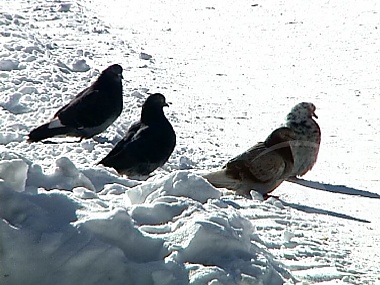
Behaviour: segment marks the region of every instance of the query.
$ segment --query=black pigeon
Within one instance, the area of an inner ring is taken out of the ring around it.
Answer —
[[[165,116],[162,108],[167,105],[164,95],[157,93],[150,95],[143,104],[140,121],[133,123],[128,130],[124,138],[113,148],[109,154],[98,163],[108,167],[113,167],[120,174],[124,174],[128,176],[133,176],[148,175],[167,161],[174,149],[176,142],[176,136],[172,126]]]
[[[80,92],[74,99],[57,111],[53,118],[50,122],[43,125],[31,131],[29,135],[28,142],[37,142],[49,138],[57,136],[67,136],[80,137],[81,140],[90,138],[106,130],[118,117],[121,114],[123,106],[122,93],[122,66],[115,64],[110,66],[102,72],[96,81],[89,87]]]

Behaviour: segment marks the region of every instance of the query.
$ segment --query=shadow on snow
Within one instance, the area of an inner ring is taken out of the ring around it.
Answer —
[[[328,184],[312,181],[310,181],[298,178],[291,177],[286,180],[289,182],[295,183],[303,186],[324,191],[349,195],[354,195],[363,197],[380,199],[380,195],[376,193],[370,192],[371,191],[360,190],[342,185],[334,185]]]
[[[369,191],[360,190],[349,187],[342,185],[334,185],[311,181],[306,180],[293,177],[289,177],[287,181],[311,188],[324,191],[349,195],[354,195],[363,197],[380,199],[380,195]],[[328,215],[340,218],[361,222],[367,223],[371,223],[370,221],[358,218],[345,214],[318,208],[292,203],[287,202],[280,200],[284,205],[307,213],[312,213]]]
[[[371,223],[370,221],[363,219],[358,218],[345,214],[327,210],[309,206],[293,203],[291,203],[278,199],[284,206],[290,207],[303,212],[327,215],[335,217],[340,218],[366,223]]]

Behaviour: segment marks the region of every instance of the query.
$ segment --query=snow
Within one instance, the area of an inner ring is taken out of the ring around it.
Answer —
[[[380,231],[378,204],[380,195],[379,170],[379,84],[380,54],[378,50],[379,4],[375,1],[273,1],[258,2],[218,0],[196,1],[79,0],[73,1],[0,1],[0,53],[0,284],[174,284],[266,284],[380,284],[379,251]],[[222,166],[228,159],[244,151],[285,122],[285,116],[295,104],[303,101],[315,103],[322,133],[320,153],[315,167],[296,183],[284,182],[273,194],[279,197],[265,200],[252,191],[252,199],[246,199],[224,189],[214,189],[199,174]],[[124,67],[124,111],[115,123],[93,140],[58,139],[49,144],[26,143],[26,136],[31,129],[49,120],[59,108],[92,82],[105,67],[115,62]],[[96,165],[123,136],[129,125],[138,118],[146,92],[162,92],[172,104],[164,111],[177,132],[177,146],[168,162],[146,180],[135,180],[120,176],[113,170]]]
[[[11,59],[2,59],[0,62],[0,70],[3,71],[8,71],[15,70],[19,69],[19,62],[17,60]]]

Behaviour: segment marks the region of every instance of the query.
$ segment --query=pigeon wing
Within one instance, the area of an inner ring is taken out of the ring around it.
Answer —
[[[116,144],[116,145],[104,159],[100,162],[113,159],[118,156],[123,152],[127,151],[129,144],[132,140],[136,140],[141,134],[141,131],[147,126],[142,126],[141,122],[136,122],[131,125],[123,139]]]
[[[280,178],[285,169],[285,163],[283,159],[277,152],[273,151],[264,152],[260,155],[254,158],[248,164],[249,170],[253,177],[262,182],[268,182],[276,180]]]
[[[224,166],[227,168],[234,168],[239,169],[243,167],[245,167],[247,160],[251,160],[252,158],[257,156],[261,154],[266,148],[263,142],[260,142],[255,145],[246,151],[228,161],[228,163]]]
[[[76,96],[70,103],[58,110],[55,116],[59,118],[62,124],[68,126],[78,128],[89,128],[98,126],[105,122],[109,116],[109,110],[108,106],[107,101],[112,99],[106,97],[103,93],[90,87],[88,87]]]
[[[233,178],[249,179],[255,181],[265,183],[279,178],[284,170],[285,166],[284,161],[280,155],[273,151],[268,150],[265,146],[264,143],[260,142],[245,152],[231,160],[227,163],[226,167],[226,171],[228,175],[236,176]]]
[[[77,101],[81,101],[81,97],[85,95],[83,94],[90,94],[93,90],[91,86],[87,88],[86,88],[79,93],[67,104],[62,107],[55,113],[54,117],[57,117],[63,112],[69,108],[70,108],[71,105],[75,105]]]

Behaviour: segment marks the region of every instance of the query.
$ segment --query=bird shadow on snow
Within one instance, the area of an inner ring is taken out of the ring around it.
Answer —
[[[380,199],[380,195],[372,192],[361,190],[356,189],[342,185],[334,185],[305,180],[297,178],[288,178],[287,181],[318,190],[322,190],[330,192],[343,194],[360,196],[370,198],[375,198]],[[367,223],[371,223],[370,221],[363,219],[358,218],[345,214],[327,210],[288,202],[279,199],[283,205],[302,211],[307,213],[311,213],[322,214],[336,217],[355,221]]]
[[[293,203],[291,203],[278,199],[283,205],[303,212],[310,213],[321,214],[349,220],[366,223],[371,223],[370,221],[363,219],[358,218],[345,214],[327,210],[309,206]]]
[[[310,181],[298,178],[297,178],[292,177],[287,179],[288,182],[296,183],[297,184],[307,187],[319,190],[327,191],[328,192],[344,194],[349,195],[354,195],[369,198],[373,198],[380,199],[380,194],[374,193],[369,191],[361,190],[360,190],[342,185],[334,185],[328,184],[312,181]]]

